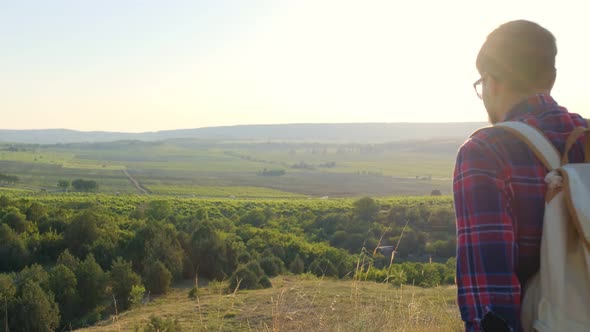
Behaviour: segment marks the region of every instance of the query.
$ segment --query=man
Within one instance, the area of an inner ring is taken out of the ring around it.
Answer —
[[[526,144],[501,128],[489,127],[478,132],[464,143],[457,155],[454,177],[454,195],[457,220],[457,273],[458,303],[466,331],[520,331],[520,307],[525,284],[538,270],[546,188],[544,181],[547,171]],[[537,128],[563,153],[567,137],[575,127],[586,126],[584,119],[560,106],[550,95],[556,76],[555,59],[557,52],[555,38],[548,30],[533,22],[520,20],[505,23],[489,34],[477,57],[476,65],[481,77],[474,85],[478,95],[482,100],[492,124],[504,121],[522,121]],[[578,143],[569,153],[570,162],[583,162],[583,147]]]

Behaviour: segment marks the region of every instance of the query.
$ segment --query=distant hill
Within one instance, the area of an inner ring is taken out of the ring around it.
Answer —
[[[281,141],[328,142],[373,142],[377,143],[421,139],[464,138],[477,129],[487,124],[482,122],[467,122],[463,123],[357,123],[335,124],[287,124],[226,126],[138,133],[108,132],[96,131],[86,132],[63,129],[31,130],[0,130],[0,142],[46,144],[86,142],[105,142],[125,140],[158,141],[162,140],[182,138],[225,140]]]

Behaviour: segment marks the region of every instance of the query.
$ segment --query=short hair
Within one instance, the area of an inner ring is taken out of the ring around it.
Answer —
[[[536,23],[524,20],[515,20],[501,25],[488,35],[477,56],[476,66],[480,74],[486,73],[500,80],[506,81],[514,90],[524,92],[540,88],[551,89],[556,78],[555,59],[557,52],[556,40],[551,32]]]

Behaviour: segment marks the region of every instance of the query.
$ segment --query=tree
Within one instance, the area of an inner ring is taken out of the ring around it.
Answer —
[[[96,262],[93,255],[89,254],[84,261],[80,263],[80,264],[75,272],[78,282],[77,289],[80,299],[80,304],[79,308],[82,314],[88,313],[107,298],[106,288],[108,279],[106,274]]]
[[[94,192],[98,190],[98,184],[96,181],[92,180],[77,179],[73,181],[72,180],[71,184],[74,189],[78,191],[87,192]]]
[[[264,169],[258,173],[258,175],[265,176],[282,176],[286,174],[285,170],[281,169],[277,169],[267,170],[266,168]]]
[[[155,220],[162,220],[166,218],[171,215],[171,208],[168,200],[154,200],[149,202],[145,214]]]
[[[107,269],[112,263],[114,259],[120,255],[119,251],[120,249],[118,241],[118,233],[116,232],[101,231],[100,235],[92,244],[91,251],[95,258],[97,262],[103,269]],[[101,225],[103,230],[106,229],[107,225]]]
[[[399,243],[398,250],[395,257],[408,257],[408,255],[412,255],[417,256],[421,255],[425,252],[426,240],[426,233],[415,230],[411,227],[407,227],[404,233],[397,236],[391,237],[389,241],[391,243]]]
[[[427,221],[429,225],[432,229],[455,231],[455,214],[454,210],[450,207],[436,207],[430,210],[430,214]]]
[[[446,258],[454,256],[456,252],[456,239],[453,238],[446,241],[440,240],[434,241],[436,242],[431,243],[426,246],[426,251],[430,254],[440,257],[444,257]]]
[[[50,272],[48,281],[51,292],[55,295],[55,299],[59,305],[59,310],[62,317],[62,326],[67,326],[67,324],[72,322],[76,317],[77,306],[78,302],[77,285],[77,280],[76,276],[72,270],[62,264],[57,264]]]
[[[100,235],[100,230],[98,226],[99,221],[98,216],[96,213],[89,211],[85,211],[82,213],[77,215],[66,230],[65,235],[65,240],[69,248],[78,257],[84,257],[90,250],[94,241],[98,239]]]
[[[326,240],[330,238],[337,230],[346,228],[349,224],[351,219],[349,214],[341,213],[328,213],[317,217],[313,224],[305,231],[310,232],[316,232],[320,240]]]
[[[0,329],[4,329],[7,324],[6,319],[7,319],[6,314],[9,308],[13,305],[15,298],[16,292],[16,288],[13,282],[12,277],[6,274],[0,274]]]
[[[26,216],[19,211],[18,209],[14,208],[10,208],[10,211],[3,216],[2,222],[8,225],[16,232],[20,234],[26,231],[27,225]]]
[[[261,227],[266,223],[267,219],[265,214],[263,210],[261,209],[253,209],[244,214],[240,219],[240,223],[243,224],[248,224],[257,227]]]
[[[224,244],[217,232],[213,228],[210,222],[205,221],[198,223],[192,235],[190,244],[191,248],[191,255],[193,266],[195,266],[198,275],[210,278],[217,278],[221,279],[223,276],[223,268],[222,263],[224,259]]]
[[[76,257],[71,254],[68,249],[65,249],[59,256],[57,260],[57,265],[61,264],[67,267],[72,271],[76,271],[80,263],[80,260]]]
[[[58,306],[55,302],[52,294],[44,292],[42,288],[35,282],[29,280],[23,285],[20,296],[16,299],[14,309],[12,313],[15,318],[11,323],[11,330],[50,332],[54,331],[59,325],[60,318]]]
[[[360,251],[365,241],[366,237],[364,233],[353,233],[341,230],[335,232],[330,240],[330,245],[337,248],[342,248],[347,250],[352,253],[356,253]]]
[[[398,203],[393,203],[390,208],[387,218],[390,221],[395,223],[395,225],[399,226],[403,226],[405,225],[407,221],[407,217],[406,217],[408,210],[408,209],[407,205],[405,205]]]
[[[354,215],[358,217],[360,220],[364,221],[369,222],[374,220],[380,208],[378,204],[375,200],[370,197],[365,197],[358,200],[353,203],[353,207]]]
[[[62,189],[63,189],[64,193],[70,186],[70,182],[69,180],[61,179],[58,182],[58,187]]]
[[[49,289],[48,279],[49,281],[49,275],[41,265],[37,264],[33,264],[22,269],[15,277],[14,282],[17,288],[17,290],[19,293],[24,284],[29,281],[32,281],[40,285],[46,291],[50,290]]]
[[[184,253],[178,239],[176,230],[172,224],[166,224],[159,222],[148,220],[145,226],[138,230],[126,249],[128,259],[131,260],[135,271],[146,271],[146,266],[156,261],[162,262],[174,277],[180,276],[183,269],[183,259]]]
[[[0,208],[4,208],[10,206],[11,202],[10,198],[5,195],[1,195],[3,196],[0,196]]]
[[[191,279],[195,277],[195,269],[193,264],[192,261],[186,254],[183,258],[183,264],[182,277],[185,279]]]
[[[141,279],[139,275],[132,271],[131,263],[124,260],[119,256],[115,261],[113,261],[110,273],[110,281],[112,288],[113,295],[117,301],[118,310],[125,310],[129,308],[130,304],[130,297],[133,286],[141,286]]]
[[[165,294],[168,290],[172,279],[172,275],[163,263],[159,261],[157,261],[149,265],[148,264],[145,274],[145,285],[147,289],[153,294]]]
[[[47,217],[48,210],[46,206],[38,202],[32,202],[30,206],[27,209],[25,215],[26,213],[26,219],[33,222],[37,223],[41,221],[43,218]]]
[[[44,232],[37,236],[37,234],[33,235],[35,240],[29,240],[29,245],[34,248],[35,261],[41,264],[54,264],[56,260],[60,253],[64,250],[65,244],[63,238],[63,234],[59,233],[52,229],[50,231]]]
[[[0,224],[0,271],[17,271],[27,264],[29,257],[29,252],[22,238],[17,235],[7,224]]]

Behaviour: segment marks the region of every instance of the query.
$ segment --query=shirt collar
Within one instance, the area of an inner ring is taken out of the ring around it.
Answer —
[[[548,94],[540,93],[542,94],[537,94],[524,100],[513,107],[511,111],[508,112],[504,120],[504,121],[508,121],[513,120],[518,117],[527,114],[533,114],[542,112],[547,109],[557,105],[557,102]]]

